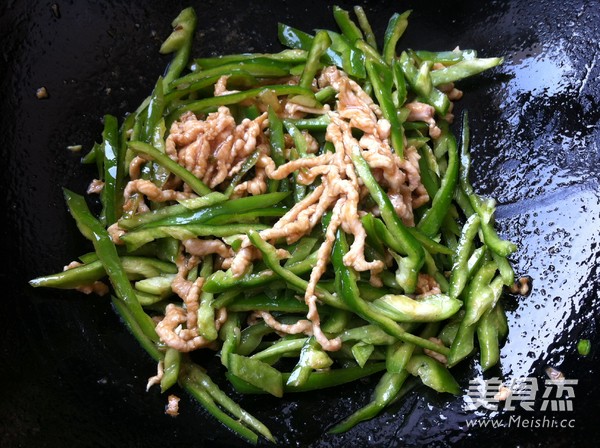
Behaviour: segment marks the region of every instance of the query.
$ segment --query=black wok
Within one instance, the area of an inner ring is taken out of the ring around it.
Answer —
[[[137,107],[169,61],[157,51],[176,13],[191,2],[200,17],[194,55],[277,50],[276,27],[278,20],[308,31],[320,27],[334,28],[330,1],[230,2],[218,1],[125,2],[88,0],[47,2],[7,1],[0,6],[0,31],[2,38],[0,159],[4,167],[1,178],[3,219],[0,378],[0,447],[245,446],[182,392],[179,418],[164,416],[165,398],[156,389],[145,393],[145,383],[156,367],[122,326],[106,299],[52,290],[33,290],[26,282],[33,277],[53,272],[89,249],[64,207],[61,186],[83,192],[94,172],[79,165],[80,156],[65,148],[82,144],[85,151],[99,138],[103,113],[121,116]],[[471,177],[478,192],[498,198],[497,221],[501,234],[520,246],[513,258],[518,274],[531,276],[534,290],[528,297],[506,297],[510,331],[499,366],[487,376],[506,378],[531,377],[543,382],[548,365],[562,371],[568,379],[577,379],[572,411],[513,411],[524,419],[571,419],[574,427],[468,428],[465,421],[484,418],[475,412],[463,410],[463,399],[434,395],[419,388],[374,419],[340,436],[327,435],[327,427],[368,401],[374,380],[316,394],[280,399],[233,396],[269,426],[283,446],[339,447],[346,446],[596,446],[600,435],[599,336],[598,332],[600,228],[600,82],[600,6],[595,0],[521,2],[515,1],[480,1],[380,2],[364,5],[380,37],[392,12],[414,9],[403,45],[421,49],[475,48],[483,55],[506,57],[502,67],[461,84],[466,96],[456,107],[470,110],[474,169]],[[471,378],[480,374],[475,361],[455,369],[466,392]],[[577,354],[577,340],[589,339],[593,346],[588,357]],[[36,99],[36,89],[45,86],[48,99]],[[208,367],[219,378],[217,365]],[[348,10],[354,3],[339,1]],[[539,390],[535,408],[542,402]]]

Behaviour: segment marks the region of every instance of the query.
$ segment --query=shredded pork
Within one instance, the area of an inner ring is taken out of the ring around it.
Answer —
[[[366,232],[361,222],[361,214],[370,211],[377,214],[379,209],[361,210],[361,199],[368,194],[356,172],[350,154],[358,147],[379,182],[386,190],[397,213],[407,225],[414,225],[414,209],[426,203],[429,198],[420,178],[418,153],[414,147],[405,148],[403,158],[399,157],[391,147],[389,140],[391,127],[374,101],[359,85],[336,67],[324,68],[314,83],[315,88],[332,87],[338,93],[334,110],[327,106],[317,109],[280,99],[266,91],[256,105],[272,104],[282,117],[301,117],[307,114],[327,114],[330,120],[324,139],[333,144],[334,151],[316,155],[320,146],[315,137],[304,131],[309,156],[289,161],[293,141],[287,134],[284,151],[289,160],[278,167],[270,156],[267,112],[252,120],[246,118],[237,124],[229,109],[224,106],[202,118],[188,111],[171,125],[166,142],[165,152],[173,160],[187,169],[211,188],[218,188],[237,173],[246,159],[257,150],[259,154],[250,178],[234,187],[233,197],[266,193],[269,180],[281,180],[294,173],[299,183],[312,187],[308,194],[291,208],[270,228],[260,232],[261,238],[274,245],[283,240],[290,245],[309,233],[320,223],[324,213],[332,212],[322,245],[318,248],[318,260],[311,272],[304,298],[308,308],[307,319],[292,325],[281,324],[270,313],[262,312],[254,315],[281,333],[303,333],[313,335],[325,350],[333,351],[342,348],[339,338],[329,340],[321,330],[316,285],[326,270],[338,227],[352,236],[351,246],[343,261],[358,272],[369,271],[372,285],[381,286],[379,274],[386,266],[385,260],[367,259],[365,255]],[[220,266],[238,276],[243,275],[262,254],[243,236],[241,246],[236,252],[221,240],[196,238],[184,240],[177,263],[178,271],[171,288],[184,301],[182,306],[168,304],[164,318],[156,325],[157,332],[164,343],[181,351],[191,351],[211,344],[198,333],[197,321],[198,300],[204,280],[200,278],[193,281],[187,279],[188,274],[206,254],[217,254]],[[154,202],[177,201],[195,196],[188,185],[172,176],[162,187],[139,177],[145,158],[135,157],[130,164],[131,180],[125,188],[125,212],[142,213],[148,211],[144,197]],[[435,122],[433,107],[414,101],[408,104],[409,119],[428,123],[430,136],[437,139],[440,131]],[[440,289],[434,280],[420,277],[420,294],[431,294]],[[215,96],[235,93],[227,88],[228,76],[222,76],[215,85]],[[125,230],[112,225],[111,235],[116,242]],[[278,256],[282,258],[289,256],[288,252],[278,248]],[[354,136],[353,129],[362,131],[359,138]]]
[[[359,208],[362,188],[350,157],[352,150],[356,147],[361,148],[365,158],[388,188],[392,202],[404,221],[414,225],[412,210],[429,200],[421,181],[418,168],[418,154],[414,148],[408,148],[406,159],[400,159],[391,148],[388,141],[390,127],[389,122],[382,117],[381,110],[356,82],[335,67],[324,69],[319,79],[319,87],[332,86],[338,93],[335,111],[327,111],[331,121],[327,128],[326,139],[334,144],[335,152],[291,161],[278,167],[266,153],[261,158],[261,166],[265,167],[266,175],[272,179],[281,179],[296,171],[300,172],[299,181],[311,185],[318,177],[321,182],[314,190],[292,208],[271,228],[260,232],[262,239],[273,243],[283,238],[289,245],[311,232],[326,211],[332,211],[332,216],[325,235],[325,240],[319,249],[317,263],[311,272],[305,295],[305,301],[309,308],[307,318],[312,324],[311,332],[325,350],[337,350],[342,347],[339,339],[330,340],[321,332],[315,287],[326,269],[335,237],[335,232],[339,227],[354,237],[349,251],[344,258],[344,263],[359,271],[370,271],[372,283],[380,285],[378,274],[386,267],[382,260],[366,260],[364,250],[366,234],[360,219]],[[249,240],[245,239],[231,264],[233,273],[240,276],[247,270],[257,251],[252,249]],[[352,128],[360,129],[364,133],[359,142],[352,134]]]

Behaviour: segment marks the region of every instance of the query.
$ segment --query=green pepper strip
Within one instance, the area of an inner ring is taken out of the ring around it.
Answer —
[[[384,331],[378,326],[371,324],[370,324],[343,330],[339,336],[342,342],[353,341],[360,341],[368,344],[379,345],[390,345],[395,343],[398,340]]]
[[[469,259],[473,251],[474,245],[474,239],[478,232],[480,227],[480,217],[475,214],[470,216],[464,224],[453,262],[452,273],[451,272],[449,295],[453,298],[457,298],[461,293],[467,283],[469,275],[468,264]]]
[[[474,337],[476,328],[476,324],[481,316],[488,306],[491,306],[494,300],[494,292],[490,286],[490,282],[497,269],[496,264],[492,261],[484,264],[477,272],[469,284],[464,302],[465,316],[461,322],[456,336],[453,341],[448,358],[448,365],[453,366],[469,355],[474,350]]]
[[[122,299],[111,295],[111,300],[115,311],[121,318],[127,328],[142,347],[151,357],[155,361],[163,360],[164,354],[157,347],[155,340],[148,337],[129,307]]]
[[[241,422],[271,441],[276,442],[268,428],[255,417],[248,413],[224,393],[200,367],[189,362],[186,367],[188,373],[187,378],[184,378],[184,382],[188,379],[203,387],[211,396],[217,402]]]
[[[252,169],[257,162],[260,156],[260,151],[257,150],[247,157],[243,163],[240,169],[236,175],[231,179],[230,184],[227,188],[224,193],[226,196],[230,197],[233,192],[235,188],[240,182],[244,175],[251,169]]]
[[[240,338],[240,342],[238,346],[237,353],[241,355],[248,356],[259,346],[264,336],[268,335],[274,332],[274,329],[268,326],[263,320],[253,325],[248,326],[241,331]]]
[[[398,109],[402,107],[406,101],[407,97],[407,90],[406,81],[400,65],[397,59],[393,59],[391,66],[393,82],[396,89],[393,93],[392,96],[395,107]],[[404,120],[400,120],[401,123]]]
[[[308,156],[307,147],[307,142],[305,137],[302,133],[294,123],[288,120],[283,120],[283,123],[290,136],[292,137],[296,149],[300,158],[304,158]]]
[[[256,223],[258,218],[280,217],[286,214],[289,210],[285,207],[277,206],[279,207],[269,207],[239,214],[223,214],[209,219],[204,222],[208,225],[219,225],[238,223],[249,223],[247,224]]]
[[[328,30],[324,30],[328,35],[332,42],[330,48],[335,53],[341,56],[342,64],[342,69],[350,76],[354,78],[363,79],[366,77],[364,62],[365,57],[363,52],[354,47],[349,39],[344,35]]]
[[[396,13],[392,15],[388,23],[388,25],[384,35],[384,45],[382,54],[384,59],[388,65],[391,65],[393,60],[396,58],[396,48],[398,40],[401,38],[408,25],[408,18],[412,11],[408,10],[401,14]]]
[[[117,209],[119,193],[118,189],[119,169],[119,135],[117,119],[111,115],[104,115],[104,129],[102,134],[103,138],[102,148],[104,156],[104,161],[103,166],[104,170],[103,175],[104,185],[101,196],[103,207],[101,215],[107,226],[113,224],[117,218]]]
[[[481,219],[481,229],[485,243],[492,251],[501,256],[505,257],[517,250],[516,245],[509,241],[501,239],[493,227],[492,220],[494,208],[489,201],[484,202],[474,191],[469,181],[470,160],[469,147],[469,135],[468,114],[465,110],[463,114],[462,138],[461,142],[460,161],[461,168],[460,173],[460,185],[468,197],[472,207]]]
[[[368,236],[372,236],[397,252],[404,253],[404,247],[398,243],[397,239],[393,237],[391,233],[382,221],[372,216],[372,214],[366,214],[361,220],[365,226]],[[438,254],[452,255],[453,251],[447,247],[435,241],[415,228],[406,227],[407,231],[419,242],[420,242],[429,253],[433,254],[440,253]]]
[[[151,95],[147,108],[147,115],[143,132],[140,139],[147,143],[152,144],[152,137],[155,128],[159,123],[163,115],[165,104],[163,85],[163,80],[160,76]]]
[[[477,57],[477,51],[468,49],[457,51],[458,50],[448,51],[435,52],[420,50],[414,51],[414,55],[421,60],[427,60],[431,61],[435,63],[437,62],[441,63],[445,65],[451,65],[461,61],[466,60],[472,59]]]
[[[186,89],[201,80],[218,76],[230,75],[234,70],[242,70],[246,73],[254,77],[267,78],[288,76],[291,66],[289,64],[264,58],[258,58],[256,59],[230,63],[200,71],[191,73],[187,75],[174,80],[170,85],[171,88]]]
[[[315,76],[320,67],[320,57],[324,54],[331,44],[331,40],[326,31],[318,31],[313,39],[311,47],[309,51],[306,63],[298,84],[301,88],[310,89],[312,85]]]
[[[345,235],[342,230],[338,230],[333,248],[332,257],[333,264],[340,278],[340,291],[338,291],[338,295],[346,305],[354,312],[367,321],[380,327],[389,334],[405,342],[414,343],[415,345],[435,351],[445,355],[449,354],[449,349],[427,339],[424,339],[406,332],[402,327],[392,320],[382,315],[374,309],[372,307],[369,302],[364,301],[360,296],[357,284],[357,273],[351,268],[344,265],[343,258],[348,250],[348,246]]]
[[[250,356],[254,359],[270,363],[273,363],[281,357],[289,353],[299,352],[309,338],[307,337],[296,337],[295,335],[291,335],[286,338],[282,338],[275,342],[267,348]]]
[[[313,372],[313,368],[314,358],[317,357],[325,358],[329,361],[328,364],[331,364],[331,359],[323,352],[313,335],[304,344],[301,350],[298,361],[285,383],[286,385],[299,387],[305,383]]]
[[[458,384],[446,367],[445,367],[438,361],[427,355],[415,355],[410,360],[406,368],[413,376],[419,376],[425,385],[441,393],[447,392],[455,395],[459,395],[461,391]]]
[[[37,278],[30,280],[29,284],[34,287],[47,287],[63,289],[70,289],[92,283],[100,279],[107,274],[101,261],[96,258],[80,266],[53,274]],[[177,268],[172,264],[151,258],[132,256],[125,256],[120,258],[124,269],[128,276],[141,275],[147,277],[157,276],[163,273],[177,273]]]
[[[227,307],[228,310],[238,312],[244,312],[256,310],[267,311],[273,311],[291,313],[305,313],[308,311],[308,307],[301,301],[293,297],[280,297],[272,298],[262,294],[246,297],[239,297],[232,301]]]
[[[308,51],[310,50],[314,37],[309,34],[287,25],[280,23],[278,25],[278,37],[281,44],[288,47],[296,49],[300,49]],[[341,56],[329,48],[321,58],[322,62],[328,65],[335,65],[343,69],[343,65]]]
[[[443,69],[435,70],[431,72],[431,80],[434,86],[454,82],[480,73],[503,63],[503,58],[499,57],[495,57],[493,58],[476,58],[468,60],[463,60]]]
[[[458,300],[442,294],[432,294],[417,300],[401,294],[388,294],[372,302],[372,306],[382,314],[397,322],[429,322],[446,320],[455,314],[462,307],[462,302]]]
[[[286,119],[286,123],[287,122],[294,124],[297,128],[301,130],[318,131],[325,131],[330,122],[329,115],[324,114],[316,118],[290,119]]]
[[[434,86],[428,94],[420,90],[418,90],[419,86],[416,82],[418,77],[418,69],[416,68],[406,52],[402,52],[399,62],[408,83],[421,100],[432,106],[441,117],[445,116],[449,109],[450,105],[450,101],[446,95],[435,87]]]
[[[164,77],[164,86],[168,86],[171,81],[180,76],[183,70],[186,68],[191,50],[192,42],[197,20],[196,14],[193,8],[191,7],[185,9],[172,21],[173,31],[169,36],[162,44],[159,51],[162,55],[176,52],[170,64]]]
[[[365,41],[372,47],[377,51],[377,45],[376,38],[374,34],[371,26],[369,22],[366,14],[364,10],[360,5],[354,6],[354,11],[358,21],[361,30],[364,36]]]
[[[437,174],[431,170],[428,160],[432,154],[430,148],[426,145],[422,145],[418,150],[420,156],[419,161],[419,168],[422,182],[430,198],[433,198],[439,189],[439,184]]]
[[[295,387],[284,384],[284,393],[291,393],[304,392],[334,387],[361,379],[379,372],[385,369],[385,363],[379,362],[380,363],[367,364],[363,367],[353,367],[313,372],[308,379],[303,385]],[[228,372],[226,375],[228,379],[238,392],[246,394],[260,394],[265,392],[258,388],[251,385]],[[289,377],[290,373],[283,373],[282,376],[285,383]]]
[[[260,388],[277,397],[283,397],[283,381],[281,373],[276,369],[268,364],[254,357],[250,358],[236,354],[229,353],[228,369],[232,374],[242,379],[255,386]]]
[[[184,376],[180,381],[183,388],[191,395],[215,418],[241,437],[253,444],[257,444],[258,440],[257,434],[245,426],[238,420],[225,413],[214,401],[209,392],[199,383],[189,376]]]
[[[194,59],[194,64],[203,70],[231,63],[238,63],[244,61],[260,59],[265,59],[289,63],[297,64],[305,62],[307,58],[307,51],[298,49],[286,49],[278,53],[246,53],[240,54],[222,55],[214,57],[202,58],[198,58]]]
[[[171,237],[181,241],[189,238],[193,238],[203,236],[226,237],[236,235],[244,234],[250,230],[266,230],[268,226],[260,224],[254,224],[228,224],[224,225],[204,224],[192,224],[176,226],[163,226],[146,228],[129,232],[120,237],[126,244],[129,251],[134,251],[151,241],[164,238]]]
[[[194,192],[201,196],[211,193],[213,191],[207,186],[191,172],[171,159],[165,154],[162,153],[152,146],[146,143],[139,141],[129,142],[128,147],[138,154],[142,154],[152,158],[156,162],[170,171],[175,175],[179,177],[191,187]]]
[[[345,37],[352,43],[359,39],[363,39],[362,33],[359,27],[350,19],[349,12],[343,9],[338,6],[333,6],[333,13],[334,19]]]
[[[385,75],[382,68],[371,61],[367,60],[366,65],[368,75],[373,87],[374,92],[380,106],[383,115],[391,123],[391,143],[397,155],[401,158],[403,157],[404,147],[403,129],[398,117],[397,111],[391,97],[392,84],[391,86],[392,78],[391,73]],[[387,77],[389,82],[385,81]]]
[[[203,290],[216,293],[230,291],[235,288],[245,288],[258,287],[274,281],[280,278],[272,269],[268,269],[254,273],[248,273],[239,277],[234,276],[230,270],[226,271],[217,271],[208,278],[203,286]],[[310,271],[314,266],[318,259],[317,255],[319,251],[315,251],[303,261],[285,267],[285,269],[296,276]]]
[[[351,157],[358,174],[369,191],[372,197],[380,208],[381,215],[391,234],[398,242],[407,256],[404,267],[407,269],[407,280],[404,286],[406,293],[411,293],[415,290],[418,273],[424,262],[424,252],[422,247],[412,234],[411,234],[400,220],[393,207],[388,196],[375,179],[370,169],[368,164],[362,156],[360,147],[356,146],[352,149]]]
[[[494,260],[498,266],[499,271],[503,281],[503,285],[509,286],[513,285],[515,281],[515,275],[514,270],[512,266],[506,257],[499,255],[492,251],[491,253]]]
[[[374,391],[372,399],[370,403],[363,407],[329,430],[328,432],[334,434],[338,434],[346,432],[359,423],[363,421],[371,419],[378,415],[395,397],[410,374],[405,370],[399,373],[394,373],[386,372],[380,379]]]
[[[395,347],[391,346],[386,357],[386,365],[387,371],[380,379],[373,394],[371,402],[354,413],[329,431],[332,433],[339,433],[346,432],[360,422],[373,418],[377,415],[387,406],[397,398],[402,387],[410,373],[405,369],[412,355],[415,348],[414,344],[405,343],[401,343],[400,347],[394,350]],[[433,336],[432,330],[436,329],[438,325],[432,324],[426,326],[424,331],[421,332],[421,337],[426,338]]]
[[[427,210],[416,227],[426,235],[432,237],[437,234],[440,228],[452,202],[458,178],[459,170],[459,160],[456,142],[453,136],[449,133],[448,138],[448,166],[439,189],[436,193],[432,201],[431,207]]]
[[[180,370],[182,354],[177,350],[173,348],[168,347],[165,353],[163,362],[164,366],[163,375],[160,381],[161,392],[163,393],[175,384],[176,384],[178,379]]]
[[[430,96],[433,86],[431,79],[430,73],[433,63],[429,61],[425,61],[420,64],[414,83],[415,85],[415,90],[422,92],[422,96]]]
[[[283,127],[283,123],[273,108],[270,105],[268,109],[269,133],[270,154],[277,168],[278,167],[286,163],[284,152],[285,146]],[[283,182],[278,180],[269,179],[268,190],[270,192],[278,191],[279,187]],[[285,180],[285,186],[287,190],[287,180]]]
[[[203,196],[181,201],[180,204],[167,206],[148,212],[136,215],[126,218],[119,219],[119,227],[127,230],[131,230],[166,218],[175,218],[183,214],[190,213],[190,210],[195,210],[213,206],[229,199],[220,192],[213,192]]]
[[[213,341],[217,339],[218,333],[215,323],[214,306],[213,308],[214,298],[214,294],[202,290],[199,300],[200,304],[197,313],[198,333],[208,340]],[[213,260],[211,254],[203,258],[202,264],[199,275],[205,279],[213,272]]]
[[[316,243],[318,239],[316,238],[306,236],[300,239],[295,245],[291,254],[291,257],[285,261],[284,266],[287,267],[298,262],[303,260],[311,254]]]
[[[150,213],[143,214],[138,216],[139,219],[125,220],[120,221],[120,226],[126,229],[135,228],[140,226],[140,221],[147,228],[165,226],[176,226],[205,223],[210,218],[227,214],[250,212],[254,210],[271,207],[280,202],[290,194],[287,192],[276,192],[261,195],[245,197],[224,202],[219,202],[213,205],[195,210],[186,210],[182,213],[177,213],[162,215],[160,219],[147,218],[144,220],[143,216]],[[175,212],[181,209],[176,207]]]
[[[276,96],[298,95],[314,99],[314,93],[310,90],[299,86],[289,85],[271,85],[251,89],[241,92],[214,97],[206,98],[182,104],[171,113],[172,118],[177,118],[183,113],[189,111],[197,113],[212,107],[235,104],[254,98],[266,91],[272,91]],[[315,106],[319,104],[314,100]]]
[[[164,116],[169,115],[182,104],[178,100],[190,94],[197,94],[201,96],[212,96],[214,92],[214,85],[223,75],[218,74],[210,76],[201,77],[196,81],[186,86],[188,87],[181,86],[165,95],[165,102],[166,106],[164,112]],[[256,77],[241,69],[237,68],[231,68],[228,73],[227,86],[230,88],[235,88],[243,90],[256,86],[259,82]]]
[[[124,301],[135,320],[147,337],[152,341],[158,340],[153,321],[144,311],[138,301],[132,286],[123,267],[111,238],[106,230],[102,225],[91,213],[83,197],[64,188],[64,195],[71,214],[75,220],[79,229],[85,237],[91,240],[99,259],[102,263],[118,297]]]
[[[301,278],[292,272],[290,268],[285,268],[281,266],[274,247],[263,240],[259,233],[255,231],[248,231],[248,237],[252,243],[263,254],[263,259],[269,268],[288,283],[290,285],[304,292],[309,282]],[[315,295],[324,303],[333,307],[346,309],[346,307],[340,299],[319,286],[315,287]]]
[[[499,360],[499,343],[498,324],[496,318],[496,314],[495,310],[490,310],[484,314],[478,323],[476,331],[480,350],[480,362],[483,372],[496,365]]]

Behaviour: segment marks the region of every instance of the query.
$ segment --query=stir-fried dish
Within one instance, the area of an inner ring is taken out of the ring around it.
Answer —
[[[495,365],[508,327],[500,299],[505,287],[515,286],[514,272],[507,258],[517,247],[499,237],[494,228],[495,201],[477,195],[469,181],[469,131],[466,111],[456,123],[452,105],[463,96],[455,83],[501,64],[502,58],[479,58],[474,50],[425,51],[399,47],[411,11],[392,15],[381,42],[377,41],[362,7],[354,7],[355,22],[348,11],[334,6],[333,13],[340,32],[319,30],[313,35],[281,23],[278,31],[283,50],[277,53],[239,54],[190,59],[196,16],[192,8],[184,9],[173,21],[173,31],[159,51],[174,57],[146,100],[126,117],[105,116],[102,138],[82,160],[97,166],[98,175],[87,191],[101,212],[91,213],[86,196],[64,189],[67,205],[82,233],[95,249],[66,266],[62,272],[31,280],[33,287],[74,288],[83,292],[110,296],[116,312],[159,367],[147,384],[168,393],[167,414],[178,415],[177,386],[187,390],[217,419],[244,438],[255,443],[259,436],[274,440],[268,428],[226,395],[199,364],[197,353],[213,353],[223,366],[228,381],[238,393],[284,395],[333,387],[372,375],[379,379],[371,402],[329,429],[340,433],[377,414],[419,382],[441,393],[460,394],[460,388],[450,368],[477,353],[483,371]]]

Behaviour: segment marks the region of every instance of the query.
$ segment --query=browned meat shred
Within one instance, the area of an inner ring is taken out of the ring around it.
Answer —
[[[380,108],[358,84],[336,67],[326,67],[314,82],[314,89],[332,86],[337,93],[336,107],[311,108],[277,97],[267,89],[255,103],[263,110],[266,103],[272,105],[282,117],[301,117],[307,114],[327,114],[330,120],[325,138],[333,144],[334,151],[316,155],[320,143],[305,130],[308,156],[294,160],[289,159],[295,141],[286,135],[285,155],[289,161],[277,167],[270,155],[267,112],[252,120],[246,118],[237,124],[228,107],[222,106],[216,111],[201,117],[188,111],[172,124],[166,139],[165,151],[170,158],[187,169],[212,189],[224,188],[250,155],[258,150],[258,159],[249,177],[234,188],[232,197],[264,194],[270,179],[281,180],[295,173],[299,182],[307,186],[320,181],[305,197],[291,208],[270,228],[260,232],[261,238],[274,245],[282,239],[291,244],[308,234],[318,225],[326,211],[332,214],[323,242],[318,249],[318,260],[311,272],[304,298],[309,310],[306,318],[293,325],[282,324],[269,313],[261,312],[254,315],[281,333],[303,333],[314,336],[324,349],[332,351],[342,348],[340,339],[328,339],[321,329],[316,286],[327,267],[337,228],[353,236],[352,242],[343,262],[358,271],[369,271],[372,285],[381,286],[379,274],[386,266],[386,260],[367,259],[365,255],[366,232],[362,225],[361,215],[369,211],[378,214],[378,209],[361,210],[361,199],[368,194],[355,170],[350,155],[358,147],[378,181],[386,190],[395,209],[406,225],[414,226],[413,210],[430,200],[421,181],[419,169],[419,155],[414,147],[405,148],[404,157],[400,158],[390,146],[390,123],[382,115]],[[177,263],[178,271],[171,288],[184,301],[181,306],[171,304],[166,307],[165,314],[155,328],[163,344],[185,352],[212,345],[198,333],[197,322],[198,301],[204,279],[188,280],[188,274],[207,254],[217,254],[218,266],[238,276],[246,272],[253,261],[260,258],[260,253],[243,235],[241,247],[235,251],[220,239],[185,238]],[[143,157],[134,157],[129,166],[131,180],[126,186],[124,196],[124,212],[130,214],[148,212],[144,197],[153,202],[181,201],[196,196],[187,184],[172,176],[161,186],[139,177],[146,161]],[[431,138],[439,135],[432,107],[416,101],[408,104],[410,120],[424,121],[429,125]],[[419,294],[432,294],[440,289],[433,279],[420,277]],[[215,85],[215,96],[236,93],[227,88],[228,76],[222,76]],[[114,241],[118,242],[125,231],[116,224],[108,229]],[[290,256],[285,250],[277,249],[279,258]],[[353,136],[352,129],[363,131],[359,140]],[[220,314],[219,327],[226,318],[226,312]],[[297,83],[296,77],[285,82]]]

